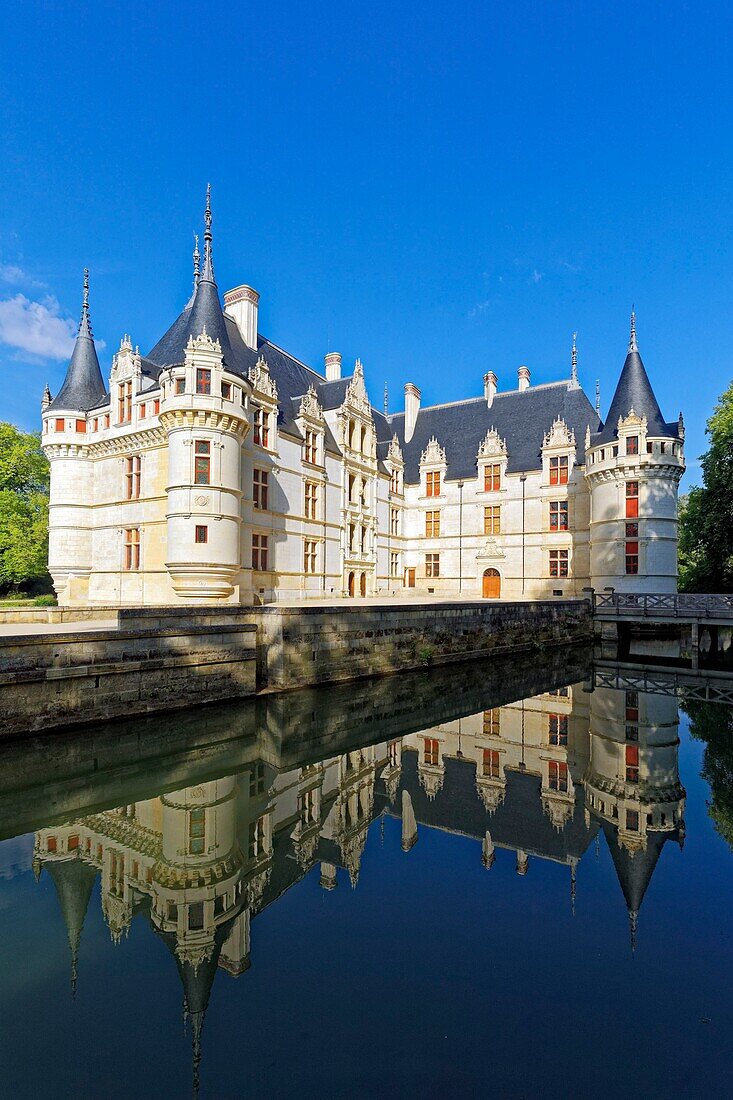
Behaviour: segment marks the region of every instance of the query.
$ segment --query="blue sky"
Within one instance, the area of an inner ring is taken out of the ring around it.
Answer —
[[[0,56],[0,373],[3,383],[0,416],[33,429],[45,380],[57,391],[79,311],[82,267],[90,266],[92,316],[104,372],[124,331],[147,352],[181,309],[190,290],[192,233],[201,227],[205,184],[213,186],[215,262],[220,291],[246,281],[261,292],[260,330],[316,367],[328,349],[362,359],[375,404],[388,382],[391,410],[401,409],[404,382],[417,381],[425,404],[479,394],[486,369],[496,370],[502,388],[514,388],[519,364],[529,365],[534,383],[568,376],[571,334],[578,329],[580,378],[591,397],[598,377],[606,411],[625,354],[630,306],[636,303],[640,349],[667,418],[686,413],[690,469],[705,446],[704,421],[733,375],[731,184],[731,8],[721,3],[405,3],[335,4],[15,4],[5,14]]]

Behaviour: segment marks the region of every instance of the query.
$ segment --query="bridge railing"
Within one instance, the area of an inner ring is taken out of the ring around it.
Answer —
[[[697,594],[689,593],[671,594],[604,592],[593,592],[593,608],[595,613],[602,615],[625,615],[636,613],[643,617],[683,618],[712,616],[733,618],[733,595],[723,594]]]

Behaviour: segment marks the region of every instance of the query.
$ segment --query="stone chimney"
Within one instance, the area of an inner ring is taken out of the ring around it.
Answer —
[[[242,285],[224,293],[225,312],[235,320],[245,345],[252,350],[257,350],[258,312],[259,293],[247,285]]]
[[[341,370],[342,358],[341,353],[335,352],[331,352],[326,355],[324,360],[326,377],[328,381],[333,381],[341,378]]]
[[[524,366],[520,366],[518,369],[518,390],[521,392],[526,391],[530,386],[530,371],[528,367]]]
[[[409,442],[413,436],[420,407],[421,393],[417,386],[412,383],[406,383],[405,388],[405,442]]]
[[[491,408],[496,394],[498,381],[497,376],[493,371],[488,371],[484,376],[484,394],[488,407]]]

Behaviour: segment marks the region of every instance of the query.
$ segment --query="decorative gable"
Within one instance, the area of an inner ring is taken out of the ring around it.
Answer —
[[[486,436],[480,445],[477,456],[479,460],[484,459],[503,458],[507,458],[507,449],[506,440],[501,438],[495,428],[491,427],[488,431]]]
[[[277,402],[278,398],[278,393],[276,385],[270,375],[269,368],[264,356],[260,356],[257,361],[256,365],[250,369],[248,377],[253,389],[258,396],[268,399],[273,402]]]
[[[549,432],[545,433],[543,444],[543,449],[563,450],[570,449],[575,449],[576,444],[574,432],[569,428],[564,419],[559,416],[555,419]]]
[[[311,384],[306,394],[302,396],[300,403],[298,417],[318,421],[323,420],[323,411],[318,399],[317,392]]]
[[[141,377],[141,359],[138,347],[133,348],[130,338],[127,334],[122,338],[119,350],[113,357],[110,379],[111,382],[117,382],[131,378]]]
[[[432,437],[428,443],[427,447],[422,453],[420,462],[421,466],[446,466],[446,456],[445,451],[440,445],[435,437]]]
[[[387,460],[394,466],[404,466],[404,461],[402,452],[397,435],[395,434],[389,444],[387,455]]]
[[[355,363],[354,373],[352,378],[348,384],[345,395],[344,404],[358,411],[371,415],[371,406],[365,386],[362,363],[358,358]]]

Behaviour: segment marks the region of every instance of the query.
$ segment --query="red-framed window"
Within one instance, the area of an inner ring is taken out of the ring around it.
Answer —
[[[567,577],[569,566],[569,551],[566,549],[549,550],[549,565],[551,577]]]
[[[499,491],[501,487],[501,464],[489,464],[484,467],[484,491]]]
[[[195,544],[208,544],[208,525],[195,525]]]
[[[207,395],[211,393],[211,372],[209,369],[197,368],[196,373],[196,392],[199,394],[203,394]]]
[[[549,714],[548,721],[549,741],[551,745],[559,746],[563,746],[567,745],[568,737],[568,716],[559,714]]]
[[[195,463],[194,478],[195,485],[209,485],[211,482],[211,456],[210,458],[211,446],[210,441],[206,440],[196,440],[194,447],[194,459]]]
[[[560,761],[554,761],[550,760],[548,769],[549,789],[553,791],[562,792],[567,792],[568,788],[568,772],[567,763]]]
[[[569,464],[568,456],[555,456],[550,458],[549,467],[550,485],[567,484]]]
[[[551,501],[549,507],[550,531],[564,531],[568,530],[568,500]]]
[[[483,777],[496,779],[500,778],[500,754],[498,750],[487,749],[483,748]]]
[[[425,738],[424,743],[424,764],[438,767],[439,761],[439,743],[437,739]]]
[[[426,495],[429,497],[439,496],[441,489],[441,473],[438,471],[433,471],[426,473]]]

